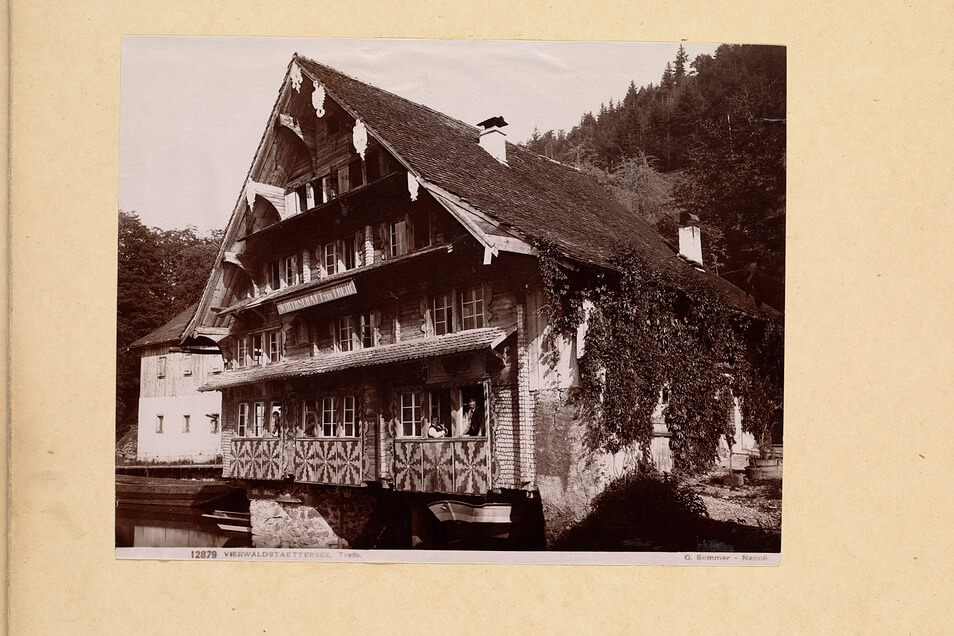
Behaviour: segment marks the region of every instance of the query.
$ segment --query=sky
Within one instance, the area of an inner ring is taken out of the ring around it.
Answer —
[[[679,43],[643,43],[352,39],[248,38],[163,36],[125,36],[122,48],[119,205],[122,210],[136,212],[144,224],[170,230],[192,225],[202,232],[227,225],[292,56],[295,51],[359,79],[472,124],[500,114],[507,120],[508,142],[525,142],[535,127],[541,131],[573,128],[586,111],[598,112],[601,104],[622,99],[631,81],[640,86],[658,82],[667,62],[674,60]],[[714,52],[718,45],[683,43],[690,59]]]

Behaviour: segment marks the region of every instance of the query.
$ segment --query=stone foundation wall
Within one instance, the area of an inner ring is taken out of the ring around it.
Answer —
[[[552,545],[558,537],[590,512],[592,500],[615,478],[635,467],[634,458],[624,454],[614,456],[589,453],[584,446],[583,439],[585,428],[583,422],[578,419],[576,407],[567,404],[567,390],[552,390],[536,392],[534,410],[536,479],[542,505],[547,545]]]
[[[328,523],[314,507],[297,504],[280,503],[274,500],[261,499],[250,501],[253,546],[261,548],[348,548],[348,542],[337,535]]]
[[[254,547],[283,548],[366,548],[377,533],[380,517],[374,513],[378,508],[377,496],[366,489],[297,485],[293,488],[284,490],[266,489],[250,492],[250,507],[252,536]],[[299,502],[278,500],[280,496],[297,499]]]

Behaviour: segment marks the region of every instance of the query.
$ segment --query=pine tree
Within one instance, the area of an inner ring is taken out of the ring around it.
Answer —
[[[686,63],[688,60],[688,55],[685,51],[683,46],[680,43],[675,60],[674,73],[674,78],[676,83],[681,82],[686,76]]]

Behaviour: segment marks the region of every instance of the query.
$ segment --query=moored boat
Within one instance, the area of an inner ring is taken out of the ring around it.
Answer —
[[[116,474],[116,497],[119,504],[127,504],[173,506],[197,506],[214,500],[228,494],[237,488],[224,480],[206,480],[163,478]]]

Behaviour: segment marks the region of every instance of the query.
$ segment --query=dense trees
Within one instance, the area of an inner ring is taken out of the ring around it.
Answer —
[[[688,57],[681,45],[674,61],[667,65],[659,84],[637,88],[632,82],[622,100],[604,105],[598,114],[584,113],[579,124],[569,131],[535,132],[525,145],[536,152],[599,175],[634,212],[654,223],[667,239],[675,242],[675,218],[681,209],[699,215],[703,226],[706,266],[775,307],[784,309],[783,274],[785,183],[786,53],[784,47],[721,45],[713,55],[700,55],[687,67]]]
[[[118,438],[136,422],[139,373],[139,355],[125,351],[131,343],[165,323],[199,299],[212,267],[215,255],[222,238],[221,230],[202,236],[191,226],[181,230],[162,230],[145,226],[135,213],[120,210],[118,240],[117,361],[116,425]]]

